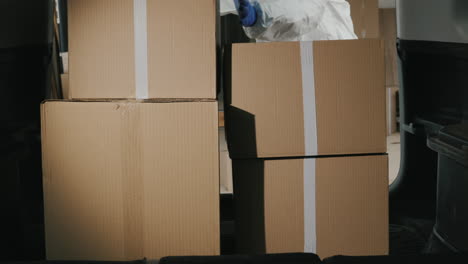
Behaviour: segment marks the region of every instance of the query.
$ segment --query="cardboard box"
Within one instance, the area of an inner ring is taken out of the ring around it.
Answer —
[[[212,99],[216,98],[216,45],[217,9],[216,0],[179,1],[169,0],[69,0],[68,4],[69,24],[69,58],[71,98],[76,99],[113,98],[134,98],[141,99],[164,98],[193,98]]]
[[[355,32],[359,39],[370,38],[380,38],[379,9],[379,4],[378,0],[346,0],[349,2],[351,9],[351,15],[353,22]]]
[[[389,249],[388,202],[388,159],[386,155],[346,157],[268,160],[257,159],[247,160],[233,160],[237,239],[238,253],[256,254],[261,253],[309,252],[317,253],[321,258],[337,255],[387,255]]]
[[[346,40],[332,41],[238,44],[232,45],[232,58],[228,54],[227,72],[232,74],[226,76],[226,126],[231,157],[235,158],[300,157],[305,156],[386,153],[386,124],[384,62],[384,49],[382,40],[366,40]]]
[[[48,260],[90,260],[121,261],[147,258],[151,260],[170,255],[215,255],[220,253],[219,206],[218,115],[216,102],[139,103],[127,102],[46,102],[41,106],[42,118],[43,178],[45,210],[46,251]]]
[[[66,74],[61,74],[61,80],[62,94],[64,99],[69,99],[69,74],[65,73]]]

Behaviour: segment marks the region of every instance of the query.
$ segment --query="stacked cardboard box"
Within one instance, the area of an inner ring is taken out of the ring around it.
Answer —
[[[216,97],[216,0],[183,1],[161,0],[144,1],[138,0],[69,0],[69,100],[45,102],[42,106],[42,122],[46,250],[48,260],[95,260],[114,261],[133,260],[146,258],[151,260],[170,255],[217,255],[220,249],[219,204],[218,115]]]
[[[236,203],[237,242],[239,253],[315,252],[324,257],[341,254],[350,255],[379,255],[388,253],[388,169],[386,151],[385,123],[384,56],[383,42],[375,39],[358,40],[243,44],[234,44],[227,56],[226,97],[226,123],[230,153],[233,159],[234,192]]]
[[[350,5],[351,9],[351,14],[353,22],[356,35],[360,38],[380,38],[380,29],[379,22],[380,18],[379,13],[379,0],[347,0]]]
[[[153,0],[149,1],[137,0],[73,0],[68,3],[69,13],[69,46],[70,98],[75,99],[106,98],[135,98],[139,99],[158,98],[216,98],[216,0],[188,1]]]

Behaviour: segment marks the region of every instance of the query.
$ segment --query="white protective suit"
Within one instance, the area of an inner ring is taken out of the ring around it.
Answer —
[[[244,27],[247,36],[260,42],[279,41],[303,41],[326,40],[351,39],[358,39],[355,34],[350,12],[350,4],[345,0],[250,0],[257,11],[257,22],[251,27]],[[234,0],[222,0],[231,2],[221,3],[221,10],[225,13],[232,13],[233,3]]]

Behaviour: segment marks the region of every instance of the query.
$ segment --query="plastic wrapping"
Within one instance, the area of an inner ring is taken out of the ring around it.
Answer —
[[[234,0],[220,0],[220,15],[222,16],[230,14],[237,14],[237,11],[235,7]]]
[[[349,39],[357,39],[352,22],[349,3],[343,0],[253,0],[250,1],[255,8],[257,13],[257,22],[251,27],[245,27],[245,33],[251,38],[261,42],[270,41],[303,41],[326,40]]]

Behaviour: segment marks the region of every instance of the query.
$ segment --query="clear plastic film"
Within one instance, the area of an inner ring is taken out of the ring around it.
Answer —
[[[326,40],[351,39],[357,39],[351,17],[349,3],[345,0],[250,0],[257,13],[257,22],[251,27],[244,27],[247,36],[260,42],[279,41],[303,41]],[[228,5],[232,8],[230,1],[234,2],[234,0],[225,0]]]
[[[237,14],[237,11],[234,2],[234,0],[220,0],[220,15],[222,16],[230,14]]]

